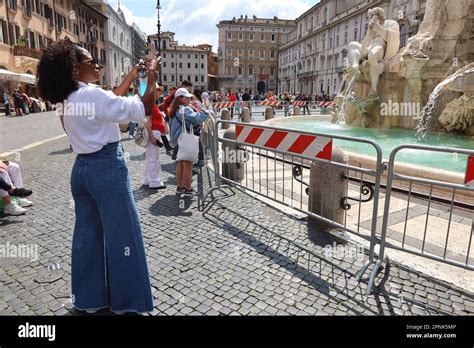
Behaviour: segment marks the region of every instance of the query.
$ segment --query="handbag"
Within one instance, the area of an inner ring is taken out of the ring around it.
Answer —
[[[150,142],[149,135],[146,129],[144,124],[139,124],[136,130],[135,135],[135,143],[140,146],[144,148],[146,148]]]
[[[181,113],[182,121],[181,119],[182,128],[182,132],[178,139],[178,146],[177,161],[186,161],[195,162],[198,160],[199,150],[199,137],[194,135],[191,126],[191,130],[189,133],[186,127],[184,115],[184,108],[182,108]]]

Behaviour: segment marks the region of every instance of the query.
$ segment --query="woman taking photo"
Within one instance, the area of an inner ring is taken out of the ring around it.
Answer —
[[[149,118],[145,126],[149,135],[150,141],[146,149],[146,154],[144,176],[144,185],[153,190],[159,190],[166,189],[162,182],[161,177],[160,148],[164,146],[161,140],[163,135],[169,134],[169,128],[157,104],[153,105],[153,112],[151,118]],[[158,100],[161,96],[163,89],[157,83],[156,88],[155,99]]]
[[[148,62],[148,84],[145,96],[121,97],[137,76],[139,67],[134,67],[114,93],[87,85],[99,80],[99,67],[89,52],[66,39],[49,46],[44,52],[38,67],[38,84],[42,97],[62,110],[61,120],[74,152],[77,156],[72,170],[71,187],[75,205],[76,218],[72,246],[71,281],[73,302],[76,308],[91,313],[106,308],[117,314],[128,312],[144,313],[154,310],[144,246],[138,213],[132,193],[128,171],[124,159],[124,151],[120,141],[119,124],[131,122],[144,123],[146,114],[151,115],[154,103],[156,75],[160,59],[154,59]]]
[[[175,161],[179,151],[178,140],[182,132],[182,123],[184,119],[186,129],[192,131],[193,127],[198,126],[209,118],[209,114],[207,110],[194,109],[190,107],[191,100],[194,96],[185,88],[181,88],[176,91],[175,98],[169,110],[171,137],[171,142],[175,147],[173,158]],[[177,194],[187,196],[192,196],[196,194],[192,187],[192,169],[193,163],[190,161],[178,161],[176,170],[177,182]],[[206,99],[203,107],[208,108],[210,103]]]

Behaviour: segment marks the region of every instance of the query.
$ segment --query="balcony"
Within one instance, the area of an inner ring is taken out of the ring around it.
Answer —
[[[234,79],[234,75],[219,75],[218,78],[218,80],[223,81],[227,81],[232,80]]]
[[[20,56],[29,57],[35,59],[40,59],[43,53],[41,50],[34,49],[26,46],[21,46],[17,45],[13,47],[13,52],[14,56]]]
[[[305,78],[312,77],[314,75],[314,71],[310,71],[306,72],[297,74],[297,78]]]
[[[87,43],[96,45],[98,40],[97,36],[92,35],[88,34],[90,35],[87,35]]]

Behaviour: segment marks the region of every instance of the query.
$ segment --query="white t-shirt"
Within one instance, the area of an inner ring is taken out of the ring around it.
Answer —
[[[121,141],[119,124],[125,124],[129,122],[140,123],[146,123],[144,106],[139,97],[140,96],[128,97],[121,97],[117,96],[110,91],[107,91],[79,82],[79,89],[70,94],[66,102],[62,104],[58,114],[64,115],[64,126],[69,138],[74,153],[79,154],[90,154],[101,150],[105,144]]]

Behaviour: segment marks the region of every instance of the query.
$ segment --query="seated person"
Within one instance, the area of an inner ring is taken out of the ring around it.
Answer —
[[[7,215],[20,215],[25,214],[26,211],[22,208],[32,206],[33,204],[32,202],[24,198],[17,198],[17,205],[11,200],[10,192],[15,193],[21,192],[19,193],[23,195],[30,192],[27,190],[21,190],[23,187],[23,185],[20,168],[18,164],[11,162],[4,158],[0,158],[0,179],[4,182],[9,186],[11,186],[10,190],[0,189],[0,198],[2,198],[5,203],[4,214]]]

